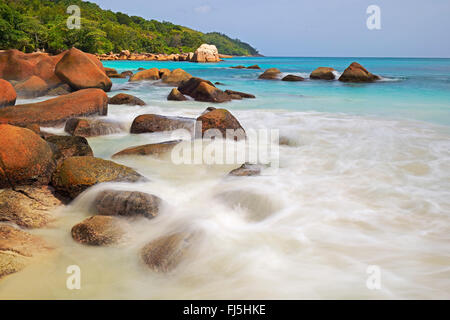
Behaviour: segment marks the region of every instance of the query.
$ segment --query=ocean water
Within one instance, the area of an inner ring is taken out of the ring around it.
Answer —
[[[235,58],[216,64],[198,64],[183,62],[104,62],[105,66],[122,71],[143,68],[182,68],[195,76],[224,83],[221,88],[254,93],[257,98],[221,104],[237,117],[245,129],[276,129],[290,144],[279,146],[279,171],[264,170],[259,177],[226,178],[227,173],[239,165],[175,165],[166,157],[128,157],[116,161],[134,168],[151,181],[143,183],[109,183],[96,186],[86,191],[67,207],[56,210],[57,222],[50,228],[31,231],[50,241],[56,248],[52,257],[0,281],[0,298],[139,299],[400,299],[450,299],[450,59],[292,58],[263,58]],[[71,239],[70,228],[93,213],[92,202],[99,191],[112,188],[119,190],[138,190],[154,194],[166,200],[161,213],[156,219],[131,221],[132,231],[127,244],[110,248],[81,246]],[[212,104],[192,101],[170,102],[165,99],[171,89],[156,82],[129,83],[122,79],[115,79],[110,96],[123,92],[135,95],[147,102],[147,106],[110,106],[107,118],[129,125],[137,115],[148,113],[195,117]],[[156,273],[147,268],[139,258],[139,250],[151,239],[180,230],[197,232],[201,235],[192,250],[175,270],[167,274]],[[383,77],[382,81],[369,84],[346,84],[335,81],[288,82],[257,80],[260,70],[228,69],[229,66],[259,64],[261,68],[278,67],[282,72],[306,76],[318,66],[330,66],[341,72],[353,61],[358,61],[370,71]],[[108,159],[116,152],[130,146],[168,140],[170,135],[161,133],[132,135],[125,131],[121,133],[88,139],[96,156]],[[75,264],[81,267],[82,289],[70,291],[66,287],[66,267]],[[380,288],[372,291],[367,285],[369,266],[377,266],[380,271]],[[49,131],[63,133],[62,128],[42,128]]]

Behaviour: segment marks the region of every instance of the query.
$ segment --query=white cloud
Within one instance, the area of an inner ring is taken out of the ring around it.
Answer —
[[[208,5],[201,5],[203,6],[196,7],[194,10],[196,13],[205,14],[210,12],[212,8]]]

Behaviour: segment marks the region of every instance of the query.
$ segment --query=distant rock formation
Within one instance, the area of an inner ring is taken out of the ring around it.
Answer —
[[[221,61],[218,51],[215,45],[203,44],[194,52],[193,58],[192,56],[191,62],[217,62]]]

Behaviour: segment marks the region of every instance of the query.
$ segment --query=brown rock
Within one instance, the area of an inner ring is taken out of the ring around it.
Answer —
[[[75,116],[106,115],[107,111],[108,99],[106,93],[99,89],[85,89],[69,94],[57,97],[46,101],[8,107],[0,109],[0,123],[8,123],[23,126],[30,124],[39,124],[45,126],[51,126],[63,123],[68,119]]]
[[[137,73],[130,77],[129,81],[131,82],[147,80],[160,80],[159,71],[157,68],[153,68],[151,69],[145,70],[137,72]]]
[[[239,66],[232,66],[229,68],[236,69],[246,69],[246,67],[242,65],[237,65]]]
[[[141,257],[146,265],[154,271],[157,272],[168,272],[174,269],[188,253],[194,241],[194,235],[189,233],[181,232],[166,236],[164,236],[148,243],[141,251]]]
[[[264,73],[259,76],[259,79],[274,80],[278,80],[281,73],[279,69],[275,68],[269,68],[271,69],[267,69]]]
[[[19,97],[28,98],[32,98],[42,96],[46,94],[49,89],[49,88],[46,82],[40,78],[36,76],[33,76],[28,79],[22,82],[18,83],[15,87],[15,89]]]
[[[319,80],[334,80],[335,78],[335,74],[333,73],[335,70],[335,69],[327,67],[318,67],[310,74],[310,78],[312,79]]]
[[[49,253],[52,248],[41,238],[15,228],[9,225],[0,224],[0,278],[20,271],[39,257],[47,253]]]
[[[29,129],[21,128],[5,124],[0,124],[0,188],[22,185],[41,184],[48,184],[51,175],[55,168],[55,163],[53,159],[53,153],[49,145],[38,135]]]
[[[131,127],[130,132],[135,134],[138,133],[146,133],[166,131],[173,131],[179,129],[185,129],[191,131],[193,130],[195,121],[191,118],[175,117],[169,117],[153,114],[146,114],[136,117],[134,120]]]
[[[108,92],[111,89],[112,83],[111,81],[104,71],[100,61],[94,56],[86,54],[76,48],[72,48],[67,52],[57,64],[55,68],[55,74],[63,81],[71,86],[75,90],[79,90],[89,88],[98,88]],[[97,59],[98,63],[95,63]]]
[[[92,157],[85,156],[83,157],[71,157],[66,159],[59,164],[56,171],[52,177],[52,184],[59,193],[69,196],[73,199],[88,188],[98,183],[114,181],[121,181],[134,182],[142,178],[142,176],[132,169],[128,167],[110,161]]]
[[[226,139],[226,130],[230,129],[234,130],[237,135],[234,139],[239,140],[245,138],[245,131],[242,127],[239,122],[228,110],[224,109],[216,109],[204,114],[197,118],[197,124],[200,120],[201,124],[201,133],[203,138],[207,130],[216,129],[222,133],[222,137]]]
[[[372,82],[380,79],[380,77],[369,72],[357,62],[353,62],[344,72],[344,73],[340,76],[339,81],[346,82]]]
[[[242,98],[255,98],[255,96],[251,94],[241,92],[230,90],[225,90],[225,94],[226,93],[229,95],[236,95]]]
[[[260,175],[261,171],[261,166],[253,164],[245,163],[240,167],[231,171],[228,175],[231,176],[253,176]]]
[[[55,69],[56,65],[68,51],[64,51],[64,52],[54,56],[47,56],[42,58],[36,65],[34,69],[34,74],[46,82],[49,88],[53,88],[62,85],[63,81],[55,74]]]
[[[136,216],[142,216],[148,218],[152,218],[158,215],[160,207],[163,200],[156,196],[141,192],[133,191],[106,190],[102,192],[95,198],[94,203],[96,209],[99,215],[114,216],[125,216],[129,217]]]
[[[196,89],[192,92],[191,97],[192,97],[197,101],[208,102],[221,103],[226,102],[231,100],[230,96],[221,90],[212,85],[211,85],[206,82],[200,82]]]
[[[120,132],[124,130],[124,127],[119,123],[104,120],[83,118],[70,118],[66,123],[64,130],[68,133],[74,136],[87,137],[91,137],[111,134]]]
[[[54,157],[58,164],[65,159],[75,156],[93,156],[93,152],[86,138],[78,136],[58,136],[54,135],[45,138],[45,139],[53,149]]]
[[[128,94],[120,93],[111,98],[109,98],[109,104],[120,105],[125,105],[123,104],[130,105],[134,105],[145,106],[146,104],[144,101],[134,96]]]
[[[205,82],[209,85],[214,86],[211,82],[197,77],[193,77],[188,80],[183,82],[178,86],[178,90],[183,94],[185,95],[192,96],[193,93],[200,83]]]
[[[125,71],[120,74],[126,77],[130,77],[133,76],[133,72],[131,71]]]
[[[249,69],[255,69],[257,70],[262,69],[257,65],[253,65],[246,68]]]
[[[167,84],[176,86],[180,85],[183,81],[189,80],[193,76],[181,69],[176,69],[169,73],[165,73],[162,77],[162,82]]]
[[[291,82],[304,81],[304,78],[296,75],[295,75],[290,74],[282,78],[282,81],[289,81]]]
[[[165,76],[166,76],[170,75],[171,71],[170,70],[166,68],[163,68],[159,70],[159,74],[161,79]]]
[[[14,189],[4,189],[0,190],[0,221],[12,222],[23,228],[41,228],[45,226],[54,219],[53,218],[50,211],[63,204],[53,193],[53,190],[47,186],[37,187],[24,186],[22,187],[17,187]]]
[[[50,90],[49,90],[46,95],[51,96],[57,96],[64,95],[68,94],[72,92],[72,88],[67,84],[62,84]]]
[[[111,216],[93,216],[74,226],[71,231],[73,239],[79,243],[87,245],[98,246],[106,246],[118,244],[123,240],[126,234],[126,223],[118,218]]]
[[[128,148],[116,153],[111,157],[114,158],[123,156],[144,155],[157,155],[171,151],[175,146],[181,142],[181,140],[175,140],[171,141],[166,141],[166,142],[150,144],[133,147]]]
[[[31,56],[26,59],[27,55],[15,49],[5,50],[7,51],[0,52],[0,78],[7,80],[13,80],[22,81],[29,78],[34,75],[34,69],[36,61],[31,60]]]
[[[0,80],[0,108],[6,107],[8,106],[12,106],[15,104],[17,96],[16,92],[14,88],[8,81],[1,79]]]
[[[177,88],[173,88],[170,93],[167,99],[167,100],[172,101],[186,101],[187,99]]]

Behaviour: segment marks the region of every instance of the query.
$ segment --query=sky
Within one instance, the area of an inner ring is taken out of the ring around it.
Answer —
[[[217,31],[250,44],[266,56],[391,57],[450,57],[450,0],[262,0],[171,0],[167,1],[155,0],[89,0],[98,4],[102,8],[161,21],[168,21],[204,32]],[[380,11],[378,20],[369,19],[373,23],[380,21],[379,29],[369,29],[366,22],[373,14],[372,10],[368,15],[367,10],[370,5],[377,5]]]

